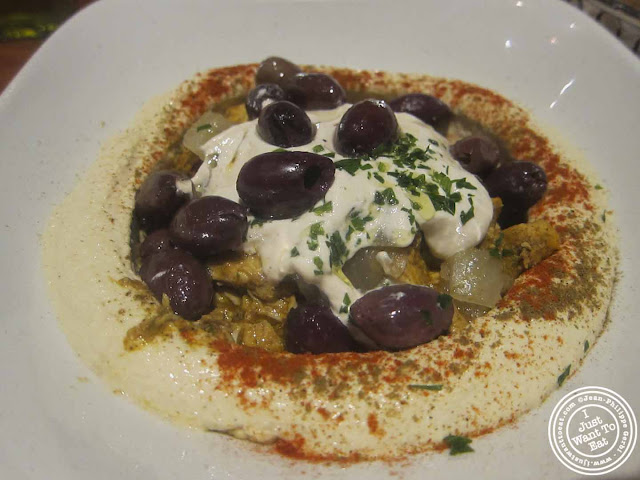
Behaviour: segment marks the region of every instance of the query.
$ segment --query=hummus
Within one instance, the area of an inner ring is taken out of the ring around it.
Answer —
[[[433,93],[471,121],[478,122],[502,140],[514,157],[542,165],[549,181],[547,194],[529,212],[531,220],[544,219],[555,227],[561,237],[560,251],[523,273],[495,308],[432,342],[401,352],[346,353],[322,355],[295,355],[239,346],[222,340],[205,345],[192,340],[197,333],[178,321],[142,348],[125,349],[123,341],[129,331],[141,323],[156,300],[132,286],[136,278],[131,266],[131,217],[135,191],[146,173],[165,158],[166,151],[203,112],[212,106],[242,96],[252,87],[255,64],[213,70],[146,105],[126,132],[104,145],[100,157],[72,192],[54,212],[43,239],[45,269],[60,324],[80,358],[118,392],[176,422],[274,445],[283,454],[314,459],[363,459],[390,458],[441,447],[447,435],[478,436],[511,421],[541,403],[571,373],[576,370],[602,330],[611,297],[617,261],[613,226],[606,216],[606,200],[584,166],[556,151],[532,124],[525,112],[499,95],[471,84],[419,75],[399,75],[326,68],[318,70],[332,74],[350,93],[387,98],[408,91]]]

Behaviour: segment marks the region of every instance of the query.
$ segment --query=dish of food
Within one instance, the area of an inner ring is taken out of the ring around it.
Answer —
[[[269,57],[260,64],[214,69],[181,86],[164,100],[144,108],[140,120],[108,149],[86,177],[55,212],[43,238],[45,265],[61,324],[79,355],[118,391],[175,421],[273,446],[280,453],[305,459],[346,461],[392,459],[449,445],[454,453],[468,449],[469,439],[497,428],[538,405],[575,370],[601,332],[611,298],[617,265],[615,228],[601,213],[608,208],[595,180],[588,178],[579,164],[559,155],[533,127],[525,112],[496,93],[468,83],[426,76],[319,67],[301,68],[280,57]],[[109,245],[108,254],[96,254],[94,245]],[[98,191],[105,202],[86,203]]]
[[[198,445],[209,444],[209,445],[213,444],[217,446],[212,450],[218,453],[216,461],[208,461],[204,463],[212,466],[213,469],[214,464],[221,474],[223,470],[226,472],[235,470],[236,473],[241,472],[241,476],[244,470],[245,476],[249,470],[245,470],[245,468],[251,469],[255,467],[258,468],[256,465],[267,466],[264,468],[271,469],[271,471],[279,470],[283,468],[290,468],[288,467],[283,467],[284,464],[276,462],[277,463],[271,463],[271,460],[265,460],[260,457],[255,457],[251,456],[255,459],[250,462],[241,461],[242,466],[239,464],[232,468],[229,463],[226,459],[236,458],[236,460],[248,457],[244,456],[249,454],[243,452],[251,452],[253,451],[246,442],[242,443],[233,440],[227,439],[225,437],[218,435],[206,435],[202,436],[196,432],[192,432],[189,436],[196,441],[187,440],[188,447],[191,451],[196,451],[201,453],[195,453],[193,457],[186,456],[190,459],[187,462],[188,464],[193,465],[192,461],[198,458],[205,458],[203,457],[199,457],[200,454],[204,452],[201,447],[198,447]],[[417,465],[419,464],[423,466],[423,467],[427,465],[431,468],[434,468],[434,466],[442,466],[444,461],[448,461],[447,464],[451,463],[447,470],[450,475],[448,476],[454,476],[456,475],[455,471],[460,472],[461,468],[465,468],[464,465],[469,466],[475,464],[474,460],[469,458],[475,456],[477,460],[481,456],[485,456],[486,454],[487,448],[493,448],[494,445],[498,445],[493,442],[499,442],[501,438],[509,438],[510,434],[509,430],[501,430],[498,434],[494,434],[487,436],[483,437],[482,441],[478,442],[475,441],[471,444],[476,451],[476,453],[464,456],[460,456],[460,461],[456,458],[454,462],[451,462],[452,458],[447,455],[441,455],[433,457],[430,456],[426,457],[419,456],[413,461],[417,462],[413,465]],[[455,67],[451,68],[447,73],[447,70],[438,65],[436,60],[436,63],[432,65],[434,70],[429,69],[429,73],[435,77],[428,77],[431,78],[437,77],[437,75],[450,75],[454,77],[464,78],[482,85],[488,85],[495,89],[495,91],[504,92],[506,95],[516,99],[516,100],[521,101],[517,95],[514,96],[512,90],[509,86],[509,82],[507,82],[506,87],[503,88],[500,83],[493,83],[487,79],[483,79],[482,75],[472,76],[474,75],[464,75],[460,70]],[[414,383],[418,379],[412,378],[405,379],[411,382],[410,384],[406,383],[402,385],[419,385],[432,386],[443,385],[442,390],[433,390],[416,388],[410,387],[408,388],[409,392],[409,397],[414,398],[421,398],[416,394],[422,394],[423,396],[422,398],[439,398],[438,396],[441,394],[447,395],[446,382],[438,383],[433,382],[430,380],[425,380],[430,383]],[[450,338],[450,335],[455,335],[455,327],[449,332],[445,332],[445,334],[438,337],[435,340],[414,348],[410,348],[407,350],[399,350],[399,353],[394,352],[380,351],[375,351],[370,353],[354,352],[353,355],[370,356],[376,355],[383,356],[389,355],[390,356],[392,355],[401,356],[406,354],[402,352],[413,351],[417,349],[428,348],[432,348],[431,345],[435,345],[439,343],[441,346],[443,342],[445,342],[447,338]],[[543,418],[545,414],[545,405],[542,406],[544,407],[540,410],[540,414],[536,416],[536,414],[529,415],[523,418],[522,423],[518,422],[518,429],[524,428],[524,431],[533,433],[535,436],[535,429],[529,429],[528,426],[531,426],[531,419],[539,418],[540,420],[544,422]],[[145,416],[137,409],[131,409],[131,412],[125,414],[125,417],[128,418],[132,425],[138,425],[138,418],[143,423],[147,422],[150,420]],[[108,363],[112,361],[108,356],[102,356],[99,360],[98,364],[102,375],[113,366]],[[400,62],[396,65],[390,65],[389,62],[382,62],[379,66],[388,70],[401,71],[409,71],[416,70],[409,67],[401,68]],[[158,431],[166,432],[160,436],[171,435],[176,435],[176,439],[183,434],[176,430],[172,427],[168,426],[158,426]],[[296,452],[300,453],[301,449],[295,447],[299,447],[299,445],[296,445],[295,442],[291,443],[281,442],[279,447],[282,449],[288,449],[287,451],[292,453],[297,454]],[[95,404],[96,406],[100,405],[104,407],[106,405],[113,401],[115,405],[123,405],[117,408],[119,409],[127,409],[130,407],[124,406],[126,404],[115,399],[107,400],[103,401],[97,400]],[[560,102],[555,103],[563,108],[568,108],[562,106],[567,104],[562,102],[568,98],[573,98],[570,96],[580,92],[580,88],[575,89],[569,86],[567,92],[571,94],[568,96],[564,95]],[[284,50],[280,50],[276,48],[270,48],[269,51],[281,51],[286,54],[296,59],[307,58],[299,53],[292,52]],[[149,461],[151,457],[147,455],[142,454],[142,456],[137,454],[133,454],[137,456],[137,461],[139,465],[150,465]],[[158,339],[151,341],[147,346],[133,351],[136,352],[146,352],[144,353],[135,353],[143,357],[146,355],[148,356],[150,351],[148,347],[158,341]],[[56,338],[56,336],[52,334],[51,339],[59,343],[53,343],[53,346],[50,342],[46,344],[45,350],[52,350],[54,345],[63,345],[60,339]],[[111,410],[111,412],[109,415],[110,422],[109,423],[113,422],[114,426],[120,423],[119,418],[121,417]],[[593,353],[593,355],[590,355],[587,360],[589,362],[591,358],[595,357],[598,350],[597,349],[602,348],[607,349],[607,344],[605,341],[604,345],[601,340],[595,347],[596,349]],[[93,392],[94,390],[98,392],[101,390],[97,383],[96,385],[90,385],[86,387],[80,386],[79,388],[88,392]],[[358,62],[354,62],[348,63],[353,66],[358,66],[360,65],[364,66],[368,66],[371,68],[375,68],[379,65],[372,61],[367,62],[369,63],[363,64],[358,64]],[[177,83],[176,79],[166,81],[165,79],[164,87],[157,89],[156,91],[166,90],[171,84]],[[63,418],[67,418],[71,419],[71,415],[66,413],[68,409],[64,408],[61,408],[57,410],[62,417]],[[104,338],[104,344],[111,342],[111,344],[115,344],[114,339],[112,338],[107,338],[110,334],[104,335],[105,331],[101,331],[103,335],[100,338]],[[541,451],[538,453],[543,453],[543,451],[546,446],[544,443],[540,446],[536,445],[534,448],[534,456],[538,454],[536,452]],[[130,438],[137,438],[138,434],[143,432],[141,430],[137,430],[138,433],[130,428],[125,429],[129,432],[128,435],[134,435]],[[610,173],[603,175],[604,179],[603,183],[606,188],[611,186],[609,178]],[[534,117],[542,118],[544,122],[545,121],[549,121],[549,117],[544,115],[538,115],[539,111],[537,113],[534,108]],[[251,59],[255,59],[256,55],[254,54],[249,57],[245,56],[236,57],[236,64],[239,58],[245,61]],[[172,463],[168,458],[165,460],[161,460],[160,463],[162,466],[162,468],[168,468],[166,467]],[[409,475],[412,475],[413,467],[411,466],[403,467],[404,472]],[[83,265],[78,264],[77,266],[76,264],[78,275],[83,275],[87,272],[83,272]],[[455,430],[457,431],[448,431],[451,429],[447,428],[448,432],[447,433],[455,434],[457,433],[464,434],[466,430],[460,429]],[[310,58],[309,61],[313,61],[317,63],[322,63],[326,62],[328,63],[332,60],[329,58],[325,58],[322,62],[318,62],[316,58]],[[569,136],[571,138],[573,134],[574,130],[570,128],[565,129],[561,129],[566,132]],[[617,211],[621,211],[617,208],[618,204],[615,203],[616,191],[612,189],[612,195],[613,193],[614,200],[613,204]],[[292,357],[298,358],[311,357],[310,355],[300,354],[295,355],[289,355]],[[216,64],[230,64],[235,62],[226,60],[221,60]],[[364,470],[367,468],[366,465],[362,467],[352,467],[351,471],[360,470]],[[593,187],[595,194],[605,193],[599,190],[595,189],[595,183],[590,183]],[[578,372],[578,378],[571,378],[566,382],[573,382],[577,381],[582,372]],[[115,448],[122,451],[118,445],[122,445],[123,444],[118,442],[114,443],[110,441],[109,443],[116,446]],[[533,220],[537,217],[535,216],[541,213],[534,211],[530,213]],[[107,252],[112,249],[106,244],[100,244],[105,246],[103,251]],[[615,378],[618,378],[614,375],[605,377],[601,377],[601,382],[603,378],[610,378],[614,380],[612,381],[616,382]],[[115,336],[119,336],[118,342],[122,345],[122,340],[121,335],[118,334],[121,332],[115,332],[119,335],[113,335]],[[617,359],[617,361],[625,362],[629,360],[625,357],[623,358],[621,357]],[[115,202],[116,201],[115,197],[111,197],[107,196],[107,203],[112,200]],[[395,96],[397,92],[397,94],[404,93],[403,89],[399,89],[392,95]],[[93,407],[89,407],[89,409],[85,415],[90,415],[86,418],[90,418],[91,414],[90,412]],[[450,102],[455,111],[458,107],[455,102]],[[140,182],[146,177],[147,171],[144,171],[144,175],[140,176]],[[156,429],[156,427],[151,427],[145,434],[149,435],[151,431]],[[549,470],[554,472],[553,468],[555,468],[552,465],[544,467]],[[53,404],[59,403],[54,400],[55,396],[49,396],[47,397],[53,400]],[[140,449],[134,447],[131,451],[140,453]],[[109,427],[105,423],[104,427],[99,430],[102,431],[106,431],[104,429],[105,427],[108,431]],[[43,136],[43,140],[47,140],[48,146],[51,146],[51,142],[46,139],[48,138]],[[247,83],[245,92],[250,89],[251,85]],[[148,405],[152,410],[155,406],[157,410],[158,405]],[[91,122],[93,117],[89,116],[86,121]],[[563,126],[562,125],[562,121],[555,124],[559,127]],[[88,323],[92,322],[91,318],[96,318],[92,314],[90,319],[88,319]],[[104,398],[102,395],[96,395],[96,399]],[[425,88],[425,92],[429,93],[430,92],[437,93]],[[99,189],[91,193],[99,195]],[[79,330],[76,332],[79,338],[82,332]],[[115,224],[113,225],[119,225],[118,220],[114,218]],[[137,378],[142,381],[146,380],[143,376]],[[321,413],[316,412],[314,415],[322,417]],[[180,76],[183,78],[189,75],[184,73]],[[135,194],[135,189],[132,189],[130,193],[133,195]],[[119,227],[114,227],[114,231],[120,231]],[[132,205],[129,205],[129,215],[131,212]],[[91,155],[86,156],[88,157],[95,158],[95,154]],[[594,158],[588,154],[588,159],[592,160]],[[441,415],[438,421],[442,422],[443,417]],[[527,105],[528,100],[524,100],[523,104]],[[129,249],[129,245],[125,244],[124,248]],[[130,225],[127,225],[127,231],[130,231]],[[16,349],[7,350],[7,351],[16,352]],[[549,364],[548,367],[555,367],[556,365]],[[22,390],[28,387],[21,387],[17,390]],[[106,439],[110,435],[108,432],[104,438]],[[102,434],[98,434],[98,439],[102,438]],[[138,103],[135,109],[138,110],[140,103]],[[71,420],[68,424],[71,425],[75,423]],[[369,426],[367,421],[366,429],[369,430]],[[30,323],[25,323],[25,328],[27,328],[27,325],[30,325]],[[345,355],[347,354],[334,354],[337,356]],[[185,471],[190,469],[193,471],[192,467],[188,467]],[[45,372],[49,370],[49,367],[41,367],[46,368]],[[561,156],[565,157],[566,156],[563,151]],[[83,375],[78,375],[83,377],[88,375],[86,373]],[[559,470],[561,472],[563,471],[559,469],[555,470],[556,474]],[[64,396],[68,401],[69,395]],[[28,406],[29,402],[24,402],[23,403]],[[548,32],[550,27],[545,30],[543,29],[546,32]],[[36,339],[40,335],[39,331],[37,336],[36,334]],[[464,211],[468,211],[468,208],[465,207]],[[61,372],[65,371],[65,369],[58,370]],[[174,391],[169,393],[169,398]],[[554,110],[557,112],[561,112],[562,110]],[[564,369],[560,371],[561,375],[564,371]],[[42,384],[39,382],[34,384],[37,385]],[[385,417],[382,421],[388,421]],[[171,444],[171,440],[169,440],[167,444]],[[171,467],[169,466],[167,471],[171,470]],[[10,327],[10,331],[11,333],[13,327]],[[351,87],[347,87],[348,90],[351,90]],[[585,145],[592,145],[587,142]],[[156,305],[156,300],[150,300],[153,301]],[[73,155],[68,158],[73,159]],[[399,198],[398,194],[396,194],[396,198]],[[14,338],[19,338],[19,336],[14,336]],[[168,383],[169,388],[173,388]],[[232,451],[234,455],[229,455]],[[321,467],[328,469],[331,467]],[[104,118],[108,121],[109,117]],[[626,265],[623,260],[623,266]],[[47,330],[41,330],[42,333]],[[556,374],[556,380],[559,375]],[[541,458],[539,455],[535,458]],[[55,45],[55,41],[51,44]],[[189,125],[185,124],[185,128]],[[54,174],[54,182],[56,178]],[[507,292],[507,297],[506,298],[510,295]],[[593,347],[593,343],[589,346]],[[596,367],[595,371],[599,371]],[[46,384],[50,384],[47,380]],[[79,431],[83,429],[81,426]],[[474,433],[468,431],[466,433]],[[176,432],[175,434],[168,432]],[[407,435],[411,435],[410,431]],[[417,435],[419,436],[422,434],[418,433]],[[204,66],[199,67],[204,69]],[[371,91],[371,88],[366,90]],[[197,121],[197,118],[192,119]],[[319,152],[311,152],[314,153],[321,153]],[[299,256],[304,257],[304,254]],[[100,343],[103,340],[99,339]],[[445,426],[450,427],[450,424]],[[324,472],[329,471],[327,470],[323,470]],[[506,9],[510,12],[512,10]],[[147,96],[143,98],[148,98],[148,94]],[[142,235],[140,239],[144,238]],[[76,403],[77,406],[81,404]],[[10,142],[7,144],[12,145]],[[458,179],[457,177],[452,180]],[[75,293],[77,290],[72,291]],[[387,387],[383,386],[382,389]],[[94,431],[95,429],[95,422],[94,425]],[[484,13],[490,13],[489,11]],[[582,25],[579,23],[578,21],[578,25]],[[268,51],[263,53],[269,53]],[[333,70],[331,73],[335,73]],[[578,85],[582,85],[579,82]],[[135,89],[135,85],[131,85],[134,87]],[[426,87],[429,85],[423,85]],[[559,97],[555,99],[557,101]],[[389,97],[388,100],[392,100]],[[571,155],[569,158],[573,158]],[[118,253],[122,253],[120,250]],[[322,355],[318,356],[322,358]],[[346,373],[350,373],[347,370]],[[135,372],[131,372],[134,374],[135,376]],[[58,382],[61,380],[58,378]],[[59,421],[58,424],[62,424]],[[364,427],[364,424],[360,424]],[[535,98],[533,97],[527,97],[530,98]],[[118,314],[117,310],[115,313]],[[38,398],[36,397],[30,397],[33,398]],[[490,10],[493,8],[491,6]],[[584,78],[583,76],[579,78]],[[141,96],[137,98],[142,98]],[[99,104],[101,102],[98,100]],[[72,166],[70,164],[70,169]],[[558,232],[561,234],[563,232]],[[92,278],[97,278],[96,276]],[[191,325],[190,323],[186,325]],[[45,344],[40,344],[43,346]],[[347,355],[352,355],[351,353]],[[589,370],[593,372],[594,370]],[[415,401],[414,399],[410,401]],[[375,423],[374,421],[370,423]],[[544,426],[546,427],[546,422]],[[14,430],[10,429],[12,431],[16,431]],[[271,456],[267,458],[272,458]],[[415,468],[420,468],[419,466]],[[60,195],[57,196],[60,198]],[[624,212],[624,209],[621,210]],[[630,396],[633,398],[633,395]],[[622,117],[624,118],[624,114]],[[125,126],[121,124],[123,127]],[[538,207],[534,207],[534,209]],[[335,313],[339,313],[339,311]],[[516,285],[517,287],[517,280]],[[92,378],[91,376],[88,377]],[[247,466],[252,465],[254,466]],[[481,14],[482,19],[483,18]],[[107,131],[104,132],[107,133]],[[554,258],[553,257],[548,258]],[[11,303],[8,304],[11,305]],[[73,337],[73,331],[72,334]],[[64,349],[64,347],[61,348]],[[597,382],[597,376],[596,379]],[[614,384],[615,389],[615,383]],[[162,408],[159,409],[162,410]],[[196,449],[192,450],[191,449]]]

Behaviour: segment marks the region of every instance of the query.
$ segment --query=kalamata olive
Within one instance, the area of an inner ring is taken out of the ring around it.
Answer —
[[[257,86],[249,92],[245,104],[246,109],[249,119],[254,119],[258,117],[265,104],[275,101],[284,100],[286,97],[285,91],[277,84],[271,84],[262,84]]]
[[[453,309],[451,298],[447,295],[442,295],[432,288],[421,286],[405,284],[384,287],[370,292],[354,302],[350,309],[351,320],[369,337],[380,346],[386,349],[395,350],[408,348],[429,342],[443,333],[450,327],[453,316]]]
[[[312,142],[316,132],[316,127],[311,121],[306,113],[299,106],[287,101],[277,101],[264,107],[260,113],[257,125],[257,130],[262,139],[273,145],[285,148],[303,145]]]
[[[142,279],[147,285],[157,299],[161,302],[163,294],[167,295],[171,307],[175,313],[188,320],[196,320],[210,310],[213,296],[213,287],[211,278],[206,268],[192,256],[188,253],[180,249],[169,249],[157,253],[143,259],[140,275]]]
[[[527,210],[541,199],[547,188],[547,179],[544,170],[536,164],[528,161],[516,161],[502,165],[496,169],[485,179],[484,184],[491,197],[500,197],[505,205],[498,220],[501,226],[509,226],[526,220]]]
[[[280,57],[272,56],[262,61],[257,70],[255,81],[257,85],[267,83],[274,83],[282,86],[296,74],[302,71],[298,66],[287,60]]]
[[[464,168],[471,173],[483,176],[491,172],[498,165],[500,158],[500,151],[498,146],[490,139],[484,136],[475,135],[466,137],[460,140],[453,145],[450,150],[451,154],[461,165]]]
[[[175,215],[170,225],[170,231],[172,242],[176,245],[199,257],[205,257],[232,250],[238,249],[243,242],[248,229],[247,212],[246,208],[231,200],[217,196],[206,196],[193,200],[181,208]]]
[[[161,251],[173,248],[170,237],[169,231],[166,229],[161,229],[153,232],[146,236],[140,247],[140,257],[143,259]]]
[[[335,172],[335,164],[328,157],[307,152],[294,152],[286,151],[264,153],[252,158],[242,168],[238,176],[236,186],[239,196],[252,213],[258,217],[276,219],[291,218],[305,212],[318,202],[326,193],[333,183]]]
[[[374,148],[382,144],[392,142],[397,139],[398,125],[394,112],[383,100],[365,100],[355,104],[346,111],[337,127],[335,143],[337,150],[344,155],[371,153]]]
[[[444,135],[448,127],[449,122],[452,116],[452,112],[446,104],[439,99],[433,96],[419,93],[413,93],[401,96],[388,103],[395,112],[405,112],[411,114],[432,126],[438,131]]]
[[[348,329],[332,312],[329,307],[318,304],[304,304],[296,307],[289,312],[286,323],[285,344],[287,351],[294,353],[309,353],[316,354],[355,351],[357,346]]]
[[[343,104],[346,98],[346,94],[343,88],[332,76],[322,73],[300,73],[295,75],[285,87],[287,94],[289,100],[307,110],[324,109],[333,109]]]
[[[166,226],[179,208],[189,200],[192,191],[186,192],[178,188],[177,181],[187,182],[189,177],[178,172],[163,170],[151,173],[144,181],[136,193],[134,211],[143,229],[149,231]]]

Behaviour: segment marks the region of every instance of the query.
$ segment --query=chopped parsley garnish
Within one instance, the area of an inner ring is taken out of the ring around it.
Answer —
[[[339,169],[347,171],[350,175],[354,176],[356,172],[361,168],[361,160],[356,158],[349,158],[341,160],[334,163],[335,167]]]
[[[256,218],[255,218],[250,222],[250,226],[255,226],[259,227],[263,225],[264,224],[264,220]]]
[[[447,195],[450,195],[453,182],[447,175],[441,172],[434,172],[432,175],[432,179],[440,186]]]
[[[604,224],[605,222],[606,224],[606,214],[607,214],[606,210],[604,211],[603,212],[601,217]]]
[[[208,123],[206,124],[201,125],[196,128],[196,131],[199,132],[203,130],[207,130],[212,128],[212,125]]]
[[[290,256],[292,257],[296,257],[300,255],[299,251],[296,246],[290,252]]]
[[[341,308],[339,309],[339,313],[348,313],[349,307],[351,304],[351,300],[348,294],[346,292],[343,299],[343,302]]]
[[[332,212],[333,210],[333,206],[331,201],[329,201],[320,206],[313,209],[311,211],[317,215],[322,215],[325,213]]]
[[[333,152],[327,152],[322,154],[324,156],[325,156],[329,158],[333,158],[335,157],[335,153]]]
[[[597,190],[601,190],[604,188],[599,184],[597,184],[593,187]]]
[[[466,437],[462,436],[453,435],[449,435],[443,439],[450,450],[450,455],[456,455],[460,454],[474,451],[469,445],[472,440]]]
[[[398,201],[393,189],[389,187],[382,191],[375,191],[374,202],[378,205],[382,205],[386,204],[393,205],[397,205]]]
[[[433,324],[433,320],[431,314],[431,312],[427,310],[421,310],[420,312],[422,316],[425,321],[425,324],[428,326],[432,326]]]
[[[452,302],[452,298],[450,295],[442,293],[437,296],[437,304],[440,309],[444,310],[448,308],[451,304]]]
[[[565,381],[570,374],[571,364],[569,364],[565,370],[560,374],[557,380],[558,386],[562,386]]]
[[[328,238],[330,239],[326,243],[329,248],[330,254],[330,263],[331,267],[338,267],[342,265],[346,259],[349,252],[343,240],[338,231],[336,231]]]
[[[385,182],[384,178],[379,174],[376,172],[377,173],[373,173],[373,176],[378,182],[383,183]]]
[[[313,262],[317,269],[314,272],[315,275],[323,275],[323,263],[322,259],[318,256],[313,257]]]
[[[310,230],[309,238],[307,241],[307,245],[309,249],[313,251],[317,250],[319,244],[318,240],[318,236],[325,235],[325,232],[322,225],[322,222],[318,222],[311,225]]]
[[[590,344],[588,340],[585,340],[584,345],[584,352],[588,352],[586,351],[590,348]]]
[[[489,254],[496,258],[501,258],[511,256],[515,253],[511,250],[502,248],[501,249],[504,237],[504,234],[501,232],[494,244],[493,248],[489,249]]]
[[[272,151],[273,152],[285,152],[288,151],[284,148],[277,148]]]
[[[325,233],[324,229],[322,225],[322,222],[319,222],[312,224],[310,228],[310,237],[315,239],[316,238],[320,235],[324,235]]]
[[[442,390],[443,386],[442,384],[411,384],[410,383],[409,388],[421,390],[434,391],[438,391]]]
[[[323,151],[324,149],[324,147],[323,146],[318,144],[319,145],[315,145],[312,149],[314,153],[318,153]]]
[[[472,204],[468,211],[462,211],[460,215],[462,225],[464,225],[470,220],[474,217],[474,207]]]
[[[463,188],[471,190],[477,190],[476,186],[475,186],[467,181],[466,178],[463,178],[459,179],[453,180],[453,183],[459,188]]]

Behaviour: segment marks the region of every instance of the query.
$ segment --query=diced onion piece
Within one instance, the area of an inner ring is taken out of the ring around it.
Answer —
[[[351,258],[346,262],[342,268],[343,272],[351,282],[353,286],[362,291],[367,291],[372,289],[379,285],[384,278],[384,270],[376,258],[379,250],[375,248],[362,248]]]
[[[197,155],[205,162],[205,154],[201,148],[206,142],[228,128],[232,125],[224,116],[219,113],[207,111],[188,129],[183,138],[183,146]]]
[[[450,257],[442,264],[441,271],[442,278],[448,288],[448,292],[454,299],[486,307],[494,307],[501,297],[501,293],[512,284],[513,279],[503,272],[502,263],[499,259],[491,256],[488,251],[473,248],[458,253]]]

